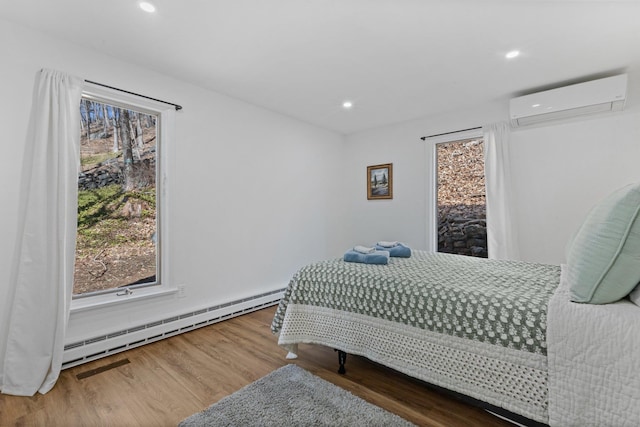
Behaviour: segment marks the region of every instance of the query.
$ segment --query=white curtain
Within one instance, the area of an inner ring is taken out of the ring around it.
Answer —
[[[77,221],[77,177],[79,166],[80,117],[79,108],[83,84],[82,79],[51,70],[42,70],[36,77],[31,115],[25,149],[17,239],[10,284],[13,301],[7,335],[0,338],[5,341],[0,347],[5,349],[0,380],[2,393],[28,396],[49,391],[57,381],[61,368],[65,333],[69,315],[73,282],[75,245]]]
[[[512,181],[510,165],[509,144],[510,130],[506,122],[488,125],[483,127],[485,164],[486,200],[487,232],[487,238],[489,258],[498,259],[520,259],[516,231],[515,219],[512,210]]]

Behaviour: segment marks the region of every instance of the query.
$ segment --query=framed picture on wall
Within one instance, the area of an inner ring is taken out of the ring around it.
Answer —
[[[393,191],[393,178],[392,163],[384,164],[369,166],[367,168],[367,200],[388,199],[392,199]]]

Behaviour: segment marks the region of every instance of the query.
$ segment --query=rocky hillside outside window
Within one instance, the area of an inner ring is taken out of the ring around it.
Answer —
[[[442,252],[487,258],[486,213],[486,198],[483,144],[482,139],[476,138],[436,144],[437,177],[438,251]]]

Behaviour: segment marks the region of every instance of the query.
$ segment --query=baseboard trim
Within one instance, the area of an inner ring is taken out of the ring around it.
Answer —
[[[284,294],[285,288],[278,290],[190,312],[108,334],[65,345],[64,349],[62,369],[66,369],[164,339],[186,332],[203,327],[264,308],[278,304]]]

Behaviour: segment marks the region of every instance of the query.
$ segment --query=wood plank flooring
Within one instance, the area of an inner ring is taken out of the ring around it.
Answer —
[[[301,345],[299,359],[292,361],[286,360],[284,351],[277,346],[276,339],[269,331],[275,307],[265,309],[63,371],[57,384],[48,394],[31,397],[0,395],[0,426],[175,426],[183,419],[206,408],[220,399],[282,366],[293,363],[343,388],[420,426],[454,427],[459,426],[512,426],[508,423],[479,409],[437,392],[420,382],[357,356],[349,356],[347,360],[347,375],[337,374],[337,354],[331,349],[315,345]],[[82,379],[76,378],[79,374],[124,360],[131,361]]]

